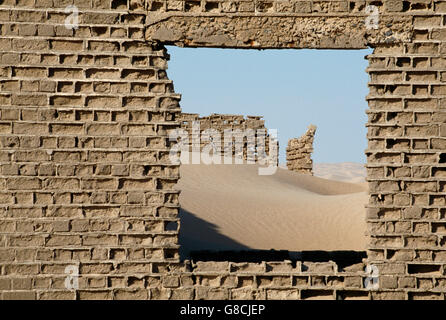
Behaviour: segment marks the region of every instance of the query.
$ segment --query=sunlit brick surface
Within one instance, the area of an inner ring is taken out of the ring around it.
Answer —
[[[445,28],[446,1],[195,1],[73,0],[0,0],[0,299],[7,299],[287,299],[346,299],[350,298],[381,299],[443,298],[446,290],[446,111],[446,89]],[[169,130],[179,128],[180,99],[166,73],[168,57],[164,44],[198,47],[271,48],[324,48],[353,49],[373,47],[375,52],[368,56],[370,80],[367,163],[370,195],[366,218],[368,223],[368,259],[364,262],[343,269],[333,263],[289,263],[180,262],[178,252],[178,194],[179,166],[171,164],[168,156],[172,143],[168,139]],[[365,288],[365,264],[374,265],[379,268],[379,289]],[[65,267],[76,265],[80,273],[78,290],[67,289]],[[64,24],[71,13],[64,10],[73,3],[79,11],[78,29],[67,29]],[[367,27],[369,3],[379,8],[378,29]],[[177,224],[177,229],[167,228],[169,224]]]

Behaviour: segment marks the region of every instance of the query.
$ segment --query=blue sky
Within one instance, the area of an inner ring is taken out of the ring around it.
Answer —
[[[371,50],[248,50],[196,48],[180,48],[169,46],[168,51],[171,56],[167,75],[174,81],[175,92],[182,94],[181,105],[183,112],[196,113],[207,115],[214,113],[223,113],[264,116],[267,128],[274,128],[278,130],[281,163],[285,161],[285,151],[288,139],[301,136],[310,123],[317,125],[314,147],[313,159],[315,163],[328,162],[356,162],[365,163],[364,151],[367,146],[365,125],[367,120],[365,112],[367,105],[366,101],[368,76],[366,72],[367,62],[364,58]]]

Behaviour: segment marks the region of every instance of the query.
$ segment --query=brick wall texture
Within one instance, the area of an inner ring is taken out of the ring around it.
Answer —
[[[313,151],[313,144],[314,138],[316,131],[316,126],[310,125],[306,133],[299,138],[293,138],[288,141],[288,146],[286,150],[286,156],[287,166],[288,170],[294,171],[300,173],[313,175],[313,162],[311,158],[311,155]]]
[[[240,0],[231,1],[61,0],[0,0],[0,299],[309,299],[313,298],[416,299],[444,299],[446,290],[446,101],[446,1],[428,0],[406,1],[262,1]],[[368,55],[370,82],[368,121],[367,177],[371,191],[367,208],[368,239],[367,258],[362,264],[341,268],[333,263],[279,262],[252,263],[180,261],[178,255],[179,207],[177,183],[181,166],[170,163],[168,155],[173,143],[168,138],[169,131],[180,127],[180,98],[167,74],[167,44],[196,47],[266,48],[374,48],[373,54]],[[368,275],[364,265],[375,265],[379,271],[379,287],[374,289],[364,286]],[[73,265],[79,269],[79,287],[73,290],[66,287],[66,268]],[[64,22],[72,14],[64,9],[73,4],[79,11],[78,28],[67,29]],[[366,27],[370,16],[366,9],[372,3],[379,11],[378,29]]]

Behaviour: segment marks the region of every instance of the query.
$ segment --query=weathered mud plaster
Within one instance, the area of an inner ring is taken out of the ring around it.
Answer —
[[[392,1],[253,1],[249,0],[229,1],[75,0],[79,13],[78,29],[65,29],[65,20],[70,17],[66,1],[3,0],[0,6],[0,299],[352,299],[444,299],[446,291],[446,54],[446,0]],[[369,200],[365,217],[367,224],[367,260],[347,267],[331,262],[320,263],[283,261],[255,263],[180,261],[178,237],[181,227],[178,183],[181,168],[169,161],[169,132],[180,127],[180,98],[168,76],[166,44],[197,47],[359,49],[370,45],[375,51],[367,56],[369,73],[367,173]],[[367,5],[373,5],[379,14],[378,29],[366,29]],[[69,288],[65,286],[67,267],[79,270],[79,288]],[[372,289],[366,285],[378,276],[380,287]]]
[[[319,48],[360,49],[381,43],[397,43],[410,41],[412,30],[411,17],[389,15],[380,17],[378,29],[367,29],[364,16],[280,16],[268,15],[246,16],[188,16],[166,15],[162,20],[148,25],[145,34],[147,40],[153,40],[180,46],[195,47],[250,48]]]

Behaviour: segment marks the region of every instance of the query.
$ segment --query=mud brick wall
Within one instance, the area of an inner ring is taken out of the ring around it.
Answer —
[[[380,45],[368,56],[370,80],[368,134],[367,165],[370,196],[367,212],[368,232],[368,260],[377,266],[382,274],[381,289],[386,296],[401,299],[444,299],[446,288],[446,244],[444,236],[446,229],[446,183],[445,178],[446,124],[445,47],[446,33],[445,24],[446,2],[432,1],[417,5],[419,15],[414,13],[413,24],[414,31],[411,43]]]
[[[292,171],[300,173],[312,175],[313,163],[311,156],[313,149],[313,144],[314,136],[316,132],[316,126],[310,125],[306,133],[299,138],[293,138],[288,141],[288,146],[286,152],[287,168]]]
[[[216,114],[212,114],[208,116],[201,116],[198,114],[182,113],[177,117],[181,124],[181,128],[188,132],[188,142],[190,146],[189,150],[193,152],[193,141],[200,139],[200,151],[211,143],[208,134],[206,134],[207,130],[216,130],[220,135],[220,155],[228,154],[245,161],[256,162],[261,159],[266,159],[269,154],[269,149],[270,137],[261,116],[246,116],[246,118],[242,115]],[[233,136],[231,141],[225,141],[224,130],[230,130]],[[194,122],[199,125],[200,132],[194,132]],[[241,147],[236,145],[237,141],[243,141]],[[248,146],[248,139],[252,145]],[[278,153],[278,141],[276,149]],[[218,148],[218,144],[214,145]]]
[[[128,294],[122,290],[113,290],[123,282],[127,288],[137,285],[133,275],[156,273],[156,262],[178,262],[178,191],[174,188],[179,175],[179,168],[168,161],[167,130],[178,125],[174,119],[179,112],[179,96],[173,93],[172,82],[166,77],[166,49],[148,44],[144,39],[145,5],[139,2],[105,1],[78,1],[74,3],[80,10],[78,29],[65,29],[65,7],[73,2],[59,1],[7,1],[0,1],[1,36],[0,41],[0,168],[0,298],[61,299],[120,298]],[[79,280],[79,290],[67,290],[65,286],[65,267],[76,265],[83,276]],[[147,290],[139,296],[148,299],[151,293]]]
[[[0,0],[0,299],[130,299],[151,299],[266,298],[303,299],[312,297],[386,299],[445,299],[446,275],[445,125],[446,71],[445,53],[446,27],[446,1],[428,0],[404,1],[273,1],[81,0]],[[314,267],[305,262],[294,266],[286,262],[253,264],[181,262],[178,256],[178,192],[179,166],[169,163],[168,153],[174,143],[167,140],[169,130],[179,128],[180,98],[166,72],[169,57],[165,48],[167,44],[190,47],[355,49],[373,47],[374,53],[368,56],[370,80],[367,163],[370,194],[366,216],[368,227],[367,260],[357,268],[341,269],[331,262]],[[364,265],[375,265],[379,271],[379,288],[372,290],[364,287]],[[79,267],[79,289],[66,289],[66,266]],[[64,10],[73,3],[79,10],[79,27],[67,30],[63,22],[72,14]],[[379,21],[376,29],[367,27],[367,4],[378,7]]]
[[[330,300],[340,299],[345,300],[371,299],[379,297],[379,293],[370,291],[364,287],[364,279],[368,276],[364,271],[365,264],[361,263],[352,265],[341,269],[334,262],[298,262],[294,264],[289,261],[277,262],[249,263],[219,262],[192,262],[186,261],[182,270],[173,272],[169,275],[169,287],[161,289],[155,298],[162,299],[254,299],[259,300],[294,299],[313,300],[317,299]]]

